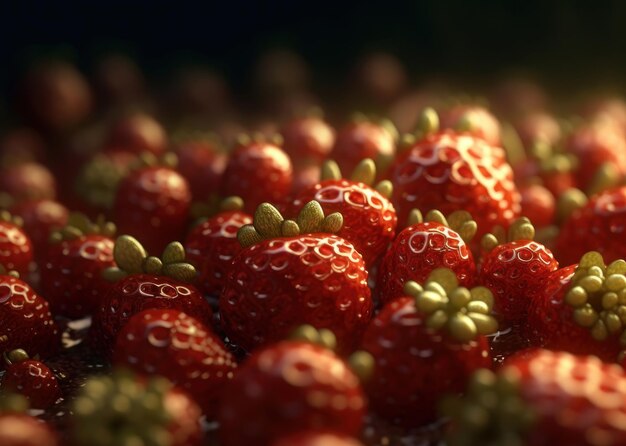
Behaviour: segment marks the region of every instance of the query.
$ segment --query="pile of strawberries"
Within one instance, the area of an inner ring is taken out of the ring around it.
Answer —
[[[347,122],[323,117],[320,112],[292,113],[311,100],[298,84],[293,61],[273,60],[259,78],[264,88],[262,115],[238,113],[229,104],[224,84],[211,73],[190,70],[176,80],[174,89],[148,96],[140,74],[128,58],[105,58],[91,84],[70,64],[47,61],[27,73],[13,115],[0,136],[0,446],[201,446],[525,445],[626,446],[626,144],[626,104],[617,98],[591,100],[556,117],[538,87],[525,83],[503,84],[492,97],[492,109],[477,99],[454,97],[435,88],[389,93],[376,70],[368,72],[370,94],[394,121],[360,115]]]

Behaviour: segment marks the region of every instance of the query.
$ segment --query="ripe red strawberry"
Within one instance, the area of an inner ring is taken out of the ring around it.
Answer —
[[[404,286],[408,279],[422,284],[432,271],[441,267],[449,268],[454,272],[460,284],[467,287],[472,286],[475,280],[476,268],[473,256],[468,244],[478,228],[468,212],[455,211],[446,219],[439,211],[430,211],[424,219],[418,210],[411,214],[410,225],[400,232],[384,256],[379,268],[377,286],[378,295],[383,304],[404,295]]]
[[[607,266],[598,252],[589,252],[582,257],[578,265],[562,269],[554,273],[540,293],[534,297],[528,319],[527,326],[535,344],[550,349],[566,351],[575,354],[592,354],[608,362],[613,362],[623,357],[623,351],[626,346],[626,337],[622,319],[626,313],[626,307],[621,296],[626,295],[626,263],[623,259],[614,261]]]
[[[216,141],[206,138],[204,139],[193,139],[179,143],[175,150],[178,157],[178,165],[177,169],[183,177],[185,177],[189,184],[192,196],[194,201],[207,201],[219,188],[220,184],[228,159],[227,155],[220,149]]]
[[[308,161],[314,161],[321,162],[327,157],[332,149],[335,142],[335,132],[333,128],[319,116],[313,114],[293,119],[284,124],[280,132],[283,139],[283,149],[296,164]]]
[[[196,267],[199,273],[198,286],[205,294],[218,296],[226,282],[231,269],[231,263],[234,257],[242,248],[237,237],[237,232],[242,226],[252,223],[253,217],[242,211],[243,203],[238,197],[232,197],[222,202],[220,212],[208,218],[190,231],[186,238],[185,247],[188,260]]]
[[[139,155],[146,152],[156,155],[160,155],[164,153],[167,148],[167,136],[162,126],[153,118],[147,115],[138,113],[126,116],[118,120],[111,128],[105,145],[105,150],[124,151],[130,152]]]
[[[104,270],[115,265],[113,254],[115,226],[102,220],[94,224],[81,214],[72,214],[67,226],[52,235],[50,244],[47,251],[43,256],[40,266],[40,290],[47,299],[54,314],[61,315],[74,319],[91,315],[99,305],[112,285],[101,276]]]
[[[393,200],[400,222],[406,222],[411,209],[416,208],[423,212],[433,209],[439,209],[445,215],[457,210],[466,210],[475,218],[478,225],[478,235],[482,236],[497,225],[507,227],[520,213],[520,195],[513,181],[513,172],[506,160],[504,150],[470,134],[451,131],[433,131],[437,126],[437,118],[433,110],[427,110],[422,118],[422,122],[427,124],[421,133],[428,133],[424,138],[415,142],[399,155],[390,169],[390,178],[394,186]]]
[[[187,283],[195,278],[196,272],[193,266],[185,262],[185,249],[179,242],[172,242],[166,248],[161,258],[147,255],[146,251],[136,239],[127,235],[117,237],[114,248],[114,258],[118,266],[104,271],[105,278],[116,281],[105,295],[94,314],[90,334],[92,345],[106,356],[110,356],[118,333],[133,315],[147,309],[174,309],[182,311],[210,327],[212,320],[212,311],[209,304],[195,287]]]
[[[497,375],[485,369],[477,372],[469,384],[467,395],[461,399],[449,399],[442,406],[442,413],[451,418],[451,428],[446,439],[446,444],[452,446],[512,445],[547,446],[561,444],[576,446],[618,445],[626,444],[626,426],[622,420],[626,409],[626,377],[621,367],[602,363],[599,359],[593,356],[575,356],[567,353],[544,350],[535,350],[510,359]]]
[[[219,411],[220,433],[220,444],[227,446],[246,446],[252,444],[265,446],[287,435],[310,429],[322,429],[350,436],[359,435],[367,405],[358,378],[342,360],[327,348],[302,341],[283,341],[258,350],[241,365],[233,380],[227,384],[223,393],[229,397],[223,400]]]
[[[498,146],[502,145],[501,136],[500,124],[495,116],[484,107],[479,105],[465,104],[458,104],[440,112],[441,129],[455,129],[469,132],[472,135],[483,139],[493,146]]]
[[[556,211],[556,201],[554,195],[545,187],[539,184],[529,184],[520,186],[522,214],[528,218],[538,230],[554,223]]]
[[[223,177],[221,192],[221,196],[239,196],[244,200],[246,212],[253,213],[257,206],[265,201],[277,204],[286,204],[292,187],[293,175],[292,163],[286,153],[275,144],[260,138],[252,140],[247,137],[240,137],[238,142],[231,155]]]
[[[45,423],[32,416],[21,413],[0,412],[0,443],[4,446],[61,446],[58,440],[56,433]]]
[[[8,195],[16,202],[41,199],[55,199],[56,195],[56,182],[54,177],[47,167],[41,164],[34,162],[28,162],[15,165],[4,166],[0,171],[0,192]]]
[[[331,155],[343,172],[352,172],[363,159],[370,158],[383,165],[389,160],[393,158],[396,152],[396,143],[397,133],[393,124],[389,121],[374,122],[362,116],[355,116],[352,121],[339,130]]]
[[[574,130],[565,143],[565,150],[577,157],[579,167],[576,172],[577,187],[583,190],[588,189],[592,184],[594,176],[603,165],[608,163],[616,169],[617,174],[621,177],[626,175],[626,157],[623,156],[626,151],[626,138],[622,129],[612,121],[608,120],[597,119]]]
[[[34,255],[32,242],[21,227],[24,222],[18,217],[13,217],[8,211],[0,211],[0,264],[8,270],[17,272],[21,275],[26,276],[29,274],[31,264],[33,261]]]
[[[514,126],[524,147],[528,151],[537,141],[541,141],[549,146],[553,147],[561,141],[562,133],[561,126],[555,117],[545,112],[537,111],[525,115],[519,118],[514,121]]]
[[[300,209],[307,203],[314,200],[320,204],[325,214],[337,212],[341,213],[343,217],[343,225],[337,236],[341,237],[352,243],[357,250],[363,257],[368,266],[372,266],[384,252],[395,236],[395,231],[397,220],[394,207],[389,200],[392,192],[392,184],[388,181],[383,181],[374,186],[376,175],[376,168],[374,162],[370,159],[365,159],[355,169],[350,180],[342,179],[341,173],[337,165],[333,162],[326,163],[321,181],[297,195],[294,199],[292,209]]]
[[[600,252],[606,261],[610,262],[622,258],[626,252],[626,246],[624,242],[623,232],[626,227],[626,186],[616,188],[602,192],[594,196],[585,204],[581,202],[579,209],[572,212],[562,225],[555,247],[555,252],[560,263],[565,264],[575,263],[586,252],[593,250]]]
[[[126,367],[138,373],[149,375],[156,374],[167,378],[194,398],[207,416],[211,417],[216,413],[222,388],[232,378],[238,364],[220,339],[199,321],[178,310],[152,309],[138,313],[131,317],[118,334],[113,355],[113,364]]]
[[[46,358],[54,354],[58,348],[60,341],[59,332],[50,312],[48,302],[40,296],[25,282],[19,279],[14,275],[8,274],[3,270],[0,274],[0,352],[7,352],[15,349],[22,348],[34,355]]]
[[[11,214],[22,219],[24,230],[32,242],[35,252],[35,256],[39,259],[47,247],[50,235],[54,231],[62,228],[67,224],[69,213],[68,209],[62,204],[56,201],[47,199],[43,200],[36,200],[21,202],[11,208]]]
[[[513,351],[524,347],[527,338],[525,334],[529,310],[536,295],[542,292],[551,273],[557,270],[558,264],[550,250],[540,243],[534,241],[535,229],[527,218],[523,217],[514,222],[509,229],[508,239],[505,243],[504,231],[499,228],[500,238],[490,233],[483,237],[482,243],[484,251],[480,263],[479,283],[490,289],[495,298],[494,313],[499,323],[501,331],[492,342],[492,349],[496,355],[508,355]]]
[[[24,350],[18,349],[9,352],[5,354],[5,359],[7,363],[6,371],[2,378],[2,389],[20,394],[27,398],[32,408],[39,409],[46,409],[52,406],[61,396],[61,390],[55,376],[46,364],[38,360],[30,359],[27,353]]]
[[[78,446],[101,446],[139,444],[152,445],[166,444],[170,446],[199,446],[203,444],[203,435],[199,420],[202,412],[197,405],[186,393],[172,386],[167,379],[160,377],[141,377],[119,369],[110,376],[97,376],[89,378],[72,405],[74,416],[71,428],[72,444]]]
[[[370,353],[374,359],[374,369],[372,377],[366,382],[365,388],[373,409],[377,414],[393,423],[409,427],[416,427],[434,421],[436,404],[445,393],[461,393],[470,374],[478,368],[491,367],[491,362],[486,335],[497,329],[497,323],[489,314],[493,300],[491,293],[483,286],[470,290],[460,287],[453,272],[447,268],[433,271],[423,287],[412,281],[406,282],[405,291],[411,297],[401,297],[386,304],[367,329],[361,348]]]
[[[159,166],[154,158],[143,157],[148,166],[130,172],[119,184],[116,195],[113,210],[114,220],[120,232],[127,233],[136,237],[152,252],[161,252],[169,241],[182,238],[186,228],[191,200],[191,195],[187,181],[176,171],[171,166],[174,162],[172,157],[168,157],[162,160],[169,165]]]
[[[356,345],[372,314],[373,308],[370,289],[367,285],[368,274],[362,257],[350,242],[331,234],[341,228],[341,213],[325,216],[318,202],[309,202],[301,211],[296,221],[284,219],[274,207],[267,203],[262,204],[256,211],[253,225],[245,225],[238,231],[238,237],[244,247],[233,259],[229,276],[219,301],[222,326],[231,341],[247,350],[282,339],[298,325],[307,324],[332,330],[337,337],[341,351],[349,351]]]
[[[278,440],[271,443],[271,446],[363,446],[362,443],[355,438],[332,432],[314,430],[294,434],[283,437]]]

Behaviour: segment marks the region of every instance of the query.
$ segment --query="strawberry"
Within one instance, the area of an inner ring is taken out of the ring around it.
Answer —
[[[356,435],[360,432],[366,408],[366,402],[359,380],[344,361],[327,348],[304,341],[282,341],[258,350],[241,365],[234,377],[226,386],[223,393],[229,396],[223,400],[219,410],[220,442],[223,446],[241,446],[253,444],[261,446],[269,446],[284,436],[310,429],[322,429],[350,436]]]
[[[535,344],[550,349],[566,351],[575,354],[592,354],[608,362],[613,362],[622,357],[626,340],[622,319],[626,313],[626,307],[621,296],[626,294],[626,261],[617,259],[607,266],[599,253],[591,251],[583,256],[577,266],[571,266],[555,272],[541,292],[534,297],[527,323],[530,333]]]
[[[54,231],[62,228],[67,224],[69,213],[68,209],[62,204],[53,200],[43,199],[45,200],[34,200],[21,202],[11,207],[11,214],[18,217],[22,220],[24,232],[28,235],[33,245],[36,257],[39,259],[47,247],[50,235]]]
[[[28,162],[15,165],[6,166],[0,169],[0,192],[4,193],[12,198],[14,202],[19,202],[28,200],[47,199],[55,199],[56,195],[56,181],[50,170],[44,165],[34,162]]]
[[[34,255],[32,242],[21,227],[24,223],[20,217],[14,217],[7,211],[0,211],[0,264],[9,270],[13,270],[24,276],[28,275]]]
[[[5,359],[7,363],[6,371],[2,379],[2,385],[3,389],[18,393],[26,397],[29,402],[31,407],[37,409],[46,409],[52,406],[61,396],[61,391],[59,385],[55,376],[46,364],[38,360],[30,359],[27,353],[24,350],[18,349],[9,352],[5,354]]]
[[[556,271],[559,265],[550,251],[543,245],[534,241],[535,229],[527,218],[523,217],[514,222],[509,229],[508,241],[504,240],[504,230],[499,227],[498,236],[489,233],[483,237],[482,244],[484,250],[480,264],[479,283],[490,289],[495,299],[494,313],[499,323],[501,331],[492,342],[492,348],[495,354],[505,356],[525,345],[524,329],[534,297],[544,289],[546,281],[552,272]]]
[[[167,136],[162,126],[153,118],[147,115],[139,113],[136,113],[123,117],[113,124],[109,132],[105,146],[105,150],[126,151],[139,155],[146,152],[155,155],[161,155],[165,153],[167,146]]]
[[[204,201],[210,198],[210,196],[218,190],[228,159],[226,155],[219,147],[216,141],[206,137],[203,139],[198,138],[185,141],[178,144],[175,151],[178,157],[178,170],[183,177],[188,181],[193,199],[195,201]]]
[[[199,321],[178,310],[160,309],[152,309],[138,313],[131,317],[118,334],[113,356],[113,364],[126,367],[138,373],[162,375],[185,391],[197,401],[206,415],[211,416],[216,412],[221,390],[225,383],[232,378],[237,366],[236,361],[218,337]]]
[[[379,165],[384,165],[388,160],[393,159],[396,152],[396,145],[397,131],[391,122],[386,120],[376,122],[368,119],[364,116],[357,115],[346,125],[339,130],[331,155],[343,172],[352,172],[361,161],[368,158],[375,160]]]
[[[483,139],[493,146],[500,146],[502,143],[500,125],[496,117],[483,106],[470,104],[458,104],[440,112],[441,128],[446,129],[455,129],[459,131],[466,131],[472,135]]]
[[[0,272],[0,351],[7,352],[18,348],[22,348],[34,355],[38,355],[45,358],[50,356],[56,352],[60,342],[59,332],[50,312],[48,302],[40,296],[25,282],[19,279],[17,272],[11,271],[8,275],[3,268]]]
[[[62,446],[59,442],[56,434],[49,426],[32,416],[21,413],[4,413],[0,412],[0,443],[4,446]]]
[[[242,211],[243,201],[237,197],[231,197],[220,204],[220,212],[210,217],[192,229],[187,236],[185,244],[187,258],[199,271],[198,286],[205,294],[217,296],[221,292],[230,271],[232,259],[242,248],[237,238],[237,232],[244,225],[251,224],[253,220],[251,216]]]
[[[568,353],[536,350],[509,359],[505,367],[496,373],[486,370],[480,370],[471,378],[465,398],[446,399],[442,405],[442,413],[451,418],[451,425],[446,440],[448,446],[514,445],[545,446],[565,444],[575,446],[619,445],[626,443],[626,425],[621,421],[626,408],[626,377],[621,367],[602,363],[598,358],[591,356],[575,356]]]
[[[612,121],[608,120],[597,119],[575,129],[565,142],[565,150],[577,157],[579,167],[576,172],[577,187],[584,190],[591,186],[595,175],[605,164],[612,166],[620,178],[626,175],[626,159],[623,155],[626,151],[626,138],[622,129]]]
[[[545,187],[539,184],[526,184],[519,187],[521,198],[521,204],[522,214],[528,218],[534,224],[537,229],[541,229],[550,225],[554,222],[556,211],[556,201],[554,195]]]
[[[388,181],[382,181],[373,187],[376,176],[376,170],[375,163],[370,159],[365,159],[355,169],[350,180],[343,179],[338,166],[333,162],[327,162],[324,167],[321,181],[297,195],[293,200],[292,209],[300,209],[305,204],[313,200],[317,201],[326,215],[336,212],[342,213],[343,219],[343,225],[337,236],[341,237],[352,243],[357,250],[363,257],[368,266],[373,265],[379,257],[383,254],[394,237],[397,220],[394,207],[389,200],[392,192],[392,184]]]
[[[476,224],[468,213],[463,211],[454,211],[447,219],[438,211],[429,211],[424,220],[420,211],[416,210],[411,214],[409,226],[402,230],[395,239],[381,262],[378,273],[377,288],[381,301],[385,303],[404,295],[404,285],[408,279],[422,284],[433,270],[442,267],[451,269],[462,286],[473,286],[475,279],[476,267],[472,253],[468,246],[477,229]]]
[[[306,431],[283,437],[272,443],[271,446],[363,446],[362,443],[355,438],[335,433],[316,430],[311,431]]]
[[[394,423],[407,427],[415,427],[434,421],[436,403],[444,393],[461,393],[469,376],[476,369],[492,366],[486,335],[498,329],[495,319],[489,315],[494,300],[491,294],[485,287],[476,287],[471,290],[459,286],[456,277],[452,270],[440,268],[432,271],[423,287],[410,280],[404,285],[407,296],[395,299],[386,304],[373,320],[365,333],[361,348],[370,353],[374,359],[374,371],[365,388],[373,409],[378,415]]]
[[[186,393],[172,386],[167,379],[160,377],[143,378],[119,369],[110,376],[98,376],[89,378],[72,405],[74,416],[71,432],[74,446],[102,446],[140,444],[144,445],[199,446],[203,444],[203,436],[199,420],[201,413],[200,409]]]
[[[470,134],[451,131],[435,131],[438,127],[438,118],[433,109],[426,109],[422,115],[420,125],[423,138],[412,143],[397,157],[390,170],[390,178],[394,186],[393,199],[401,223],[407,221],[409,212],[415,207],[422,212],[432,209],[437,209],[446,215],[456,210],[466,210],[475,218],[478,225],[478,235],[482,236],[497,225],[508,226],[520,213],[520,195],[513,181],[513,174],[510,165],[506,162],[504,150]]]
[[[337,335],[341,351],[349,351],[356,345],[372,314],[373,308],[370,289],[367,285],[368,274],[362,257],[350,242],[329,233],[339,231],[342,220],[341,214],[335,213],[325,217],[319,203],[313,201],[304,206],[296,221],[283,219],[278,210],[268,203],[261,204],[255,213],[253,225],[245,225],[238,231],[238,237],[244,248],[233,259],[230,272],[219,302],[222,326],[231,341],[247,350],[284,338],[296,326],[307,323],[319,328],[329,328]]]
[[[519,118],[514,121],[514,126],[524,147],[528,151],[537,141],[541,141],[550,146],[554,146],[560,142],[562,135],[562,130],[560,125],[555,117],[545,112],[537,111],[525,115]]]
[[[292,196],[296,196],[308,189],[316,185],[320,179],[322,171],[322,166],[317,163],[317,161],[311,161],[307,163],[303,162],[295,166],[294,171],[294,176],[292,186]]]
[[[162,258],[148,256],[142,245],[131,236],[123,235],[116,239],[113,253],[117,268],[109,268],[103,272],[105,278],[115,282],[104,296],[94,314],[90,334],[92,345],[106,356],[110,356],[118,333],[133,315],[147,309],[174,309],[182,311],[210,327],[212,320],[212,311],[208,303],[196,288],[187,283],[195,278],[196,272],[193,266],[185,262],[185,249],[179,242],[171,242],[163,252]]]
[[[113,255],[115,225],[100,219],[97,223],[93,223],[83,215],[75,213],[70,216],[68,225],[51,235],[51,243],[40,264],[40,289],[47,299],[54,313],[75,319],[91,315],[99,305],[111,284],[102,277],[102,272],[107,268],[115,266]]]
[[[321,162],[328,156],[332,149],[335,142],[335,130],[317,113],[314,112],[309,115],[292,119],[284,124],[281,129],[280,133],[283,139],[283,149],[295,163],[300,163],[306,161],[314,161]]]
[[[166,165],[159,165],[155,157],[145,155],[142,160],[146,166],[130,172],[120,183],[117,190],[113,208],[114,221],[121,233],[128,233],[137,237],[146,246],[148,250],[157,252],[162,251],[169,241],[181,238],[185,232],[191,200],[191,195],[187,181],[172,167],[175,163],[175,156],[169,154],[161,160]]]
[[[590,198],[587,203],[585,196],[574,190],[570,191],[561,201],[565,203],[570,199],[577,203],[570,203],[575,209],[562,224],[556,243],[555,251],[558,259],[562,264],[568,264],[575,263],[586,252],[593,250],[600,252],[606,261],[610,262],[622,258],[626,250],[622,236],[626,223],[626,185],[602,192]]]
[[[286,204],[293,183],[293,170],[291,161],[285,152],[281,150],[277,144],[268,141],[260,137],[252,139],[244,135],[240,137],[231,155],[223,176],[221,192],[221,196],[239,196],[244,200],[245,206],[244,210],[249,213],[253,213],[257,206],[266,200],[273,203]]]

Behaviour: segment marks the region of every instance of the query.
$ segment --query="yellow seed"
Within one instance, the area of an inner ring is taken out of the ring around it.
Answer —
[[[466,314],[474,323],[479,334],[484,335],[495,333],[497,331],[498,325],[496,319],[489,315],[473,312]]]
[[[575,286],[569,290],[566,295],[565,298],[566,303],[574,307],[578,307],[584,305],[587,301],[588,295],[584,288],[580,286]]]
[[[626,288],[626,276],[619,274],[612,274],[607,277],[605,281],[605,285],[608,290],[616,292],[623,288]]]
[[[477,313],[486,314],[490,311],[490,309],[487,303],[482,301],[481,301],[476,300],[472,301],[467,304],[467,308],[468,312],[473,312]]]
[[[617,294],[613,292],[608,292],[602,295],[602,306],[605,310],[609,310],[613,308],[618,304],[618,299],[619,301]]]
[[[452,316],[448,322],[448,327],[451,334],[454,338],[461,342],[467,342],[473,339],[477,336],[477,327],[471,318],[463,314],[457,313]]]
[[[423,291],[416,300],[418,309],[421,311],[429,314],[443,307],[445,303],[441,295],[431,291]]]
[[[599,317],[597,313],[590,305],[587,304],[583,307],[579,308],[574,311],[573,315],[575,322],[584,327],[592,327]]]
[[[591,276],[587,276],[578,281],[577,285],[582,287],[589,293],[600,291],[602,288],[603,282],[602,278],[597,276],[593,275]]]
[[[403,289],[405,294],[409,296],[416,297],[418,296],[424,291],[421,285],[414,281],[407,281],[404,285]]]

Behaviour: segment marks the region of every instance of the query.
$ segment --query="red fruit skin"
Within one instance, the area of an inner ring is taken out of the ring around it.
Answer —
[[[137,238],[144,246],[148,252],[158,254],[162,252],[166,245],[172,241],[182,239],[185,233],[191,199],[191,193],[187,181],[177,172],[167,167],[149,167],[130,172],[128,176],[119,184],[113,210],[114,220],[120,233],[129,234]]]
[[[470,287],[474,284],[476,272],[475,262],[471,251],[463,239],[454,231],[448,227],[436,222],[426,222],[410,226],[401,231],[391,245],[380,264],[378,276],[377,288],[381,302],[386,303],[396,298],[404,296],[404,284],[409,279],[423,284],[434,269],[442,267],[451,269],[456,275],[461,286]]]
[[[5,221],[0,221],[0,263],[9,271],[13,270],[18,272],[21,276],[26,277],[29,273],[31,263],[33,262],[34,254],[32,242],[26,234],[23,229],[11,222]]]
[[[626,426],[621,419],[626,409],[626,378],[622,368],[616,365],[602,363],[598,358],[591,356],[576,356],[563,352],[554,352],[540,349],[507,361],[507,366],[517,371],[520,376],[520,394],[523,402],[535,412],[535,422],[528,435],[525,444],[536,446],[547,446],[559,444],[576,446],[611,445],[626,444]]]
[[[57,436],[47,424],[31,416],[25,414],[11,413],[4,413],[0,415],[0,443],[4,446],[60,446]]]
[[[452,107],[439,113],[441,129],[454,129],[465,115],[472,121],[472,128],[468,131],[472,135],[483,139],[493,146],[501,146],[500,124],[495,116],[482,106],[463,104]]]
[[[534,143],[539,141],[544,142],[550,146],[554,146],[560,141],[562,134],[560,126],[555,117],[545,112],[537,111],[517,119],[514,125],[525,149],[528,151]]]
[[[575,211],[561,226],[560,232],[556,240],[555,252],[560,263],[565,264],[577,263],[584,253],[591,251],[599,251],[607,264],[613,261],[624,257],[626,250],[626,240],[623,235],[626,227],[626,187],[622,187],[605,191],[593,196],[585,206]]]
[[[278,206],[286,204],[290,194],[293,180],[293,169],[291,161],[285,152],[273,144],[265,142],[250,142],[252,143],[237,146],[232,153],[223,176],[221,196],[240,196],[244,201],[245,205],[244,209],[248,214],[253,214],[258,205],[264,202],[269,202]]]
[[[62,395],[58,382],[52,371],[43,363],[37,360],[31,359],[12,364],[6,367],[6,372],[2,379],[2,387],[10,391],[21,394],[29,400],[30,407],[36,409],[47,409],[53,405]]]
[[[116,266],[113,256],[114,241],[108,237],[94,234],[80,237],[72,240],[64,240],[59,243],[50,245],[44,260],[41,264],[41,270],[40,289],[47,299],[53,312],[73,319],[84,317],[92,314],[98,306],[107,292],[111,287],[111,283],[102,278],[102,272],[107,268]]]
[[[164,407],[171,416],[167,430],[171,437],[171,446],[199,446],[203,445],[204,435],[199,421],[202,415],[201,409],[188,394],[181,390],[173,387],[166,395],[164,401]]]
[[[11,166],[0,169],[0,191],[6,193],[16,202],[40,199],[48,199],[53,200],[56,196],[56,182],[54,177],[48,168],[41,164],[34,162],[29,162]]]
[[[198,288],[207,295],[219,295],[226,281],[231,268],[231,264],[234,257],[242,249],[237,237],[237,232],[243,225],[252,224],[253,217],[240,211],[230,211],[221,213],[208,219],[191,230],[186,239],[185,246],[187,260],[195,266],[199,273],[197,284]]]
[[[44,358],[49,357],[55,353],[59,346],[60,341],[59,332],[50,312],[48,302],[40,296],[25,282],[12,276],[0,275],[0,336],[6,335],[6,339],[0,338],[0,352],[6,352],[20,348],[25,350],[34,357],[38,355]]]
[[[547,227],[554,222],[556,206],[554,195],[544,186],[536,184],[520,186],[522,214],[531,220],[536,229]]]
[[[394,239],[397,220],[395,209],[389,200],[371,187],[364,184],[343,179],[341,180],[325,180],[301,193],[293,199],[292,210],[293,215],[308,202],[314,200],[320,203],[325,215],[337,212],[343,214],[343,225],[341,229],[336,235],[349,241],[363,257],[367,265],[371,266],[386,250],[390,242]]]
[[[392,159],[396,152],[396,148],[395,137],[389,130],[377,123],[366,121],[352,122],[339,130],[333,149],[331,153],[331,158],[337,162],[342,171],[348,176],[362,160],[368,158],[376,160],[381,156]]]
[[[283,139],[283,149],[297,165],[300,161],[309,160],[315,160],[319,162],[323,161],[331,151],[335,142],[335,132],[333,128],[321,118],[312,116],[311,117],[297,118],[288,122],[282,127],[281,132]]]
[[[218,406],[222,388],[232,377],[237,365],[236,361],[220,339],[199,321],[178,310],[152,309],[138,313],[131,317],[118,334],[113,355],[113,364],[125,367],[141,374],[157,374],[167,378],[194,398],[207,416],[211,417],[215,415]]]
[[[272,446],[364,446],[361,442],[354,438],[330,432],[309,431],[286,436],[272,443]]]
[[[194,202],[195,201],[203,202],[208,200],[212,194],[219,190],[220,183],[228,160],[226,154],[219,152],[210,142],[191,142],[183,144],[176,150],[178,157],[178,164],[177,169],[188,181]]]
[[[294,237],[265,240],[241,251],[233,260],[230,273],[219,302],[222,326],[231,341],[249,351],[259,346],[286,338],[297,326],[310,324],[317,328],[326,328],[335,332],[340,352],[349,352],[356,346],[372,315],[373,307],[370,290],[367,284],[368,274],[362,257],[350,243],[337,236],[325,234],[313,234]]]
[[[618,174],[622,176],[626,174],[626,139],[621,128],[611,121],[596,120],[588,125],[582,126],[575,130],[565,143],[565,149],[578,157],[579,167],[575,173],[578,188],[585,190],[589,187],[595,174],[602,164],[611,163],[617,170]]]
[[[301,163],[295,167],[293,184],[292,185],[292,196],[296,196],[314,186],[320,181],[321,173],[321,165],[316,162],[308,163]]]
[[[53,231],[62,228],[67,224],[69,212],[67,208],[62,204],[53,200],[43,199],[45,200],[35,200],[22,202],[12,207],[10,211],[12,215],[21,217],[23,220],[23,228],[33,244],[35,251],[35,256],[39,259],[47,248],[50,235]]]
[[[361,348],[371,353],[375,359],[374,374],[365,384],[365,389],[370,401],[372,409],[383,418],[405,427],[416,427],[435,421],[438,402],[444,394],[462,393],[469,377],[477,368],[492,368],[487,339],[483,337],[465,344],[456,343],[444,333],[426,328],[424,317],[417,311],[413,298],[401,297],[386,304],[370,324],[364,336]]]
[[[209,327],[212,321],[212,311],[210,306],[195,287],[168,277],[145,274],[134,274],[125,277],[113,284],[94,313],[90,334],[92,345],[100,352],[106,356],[110,356],[119,332],[133,315],[148,309],[173,309],[182,311]]]
[[[596,341],[591,335],[590,329],[580,326],[574,321],[573,308],[564,301],[565,295],[571,286],[571,280],[577,265],[572,265],[556,271],[550,276],[541,292],[534,297],[530,309],[527,322],[528,331],[533,345],[552,350],[559,350],[579,355],[595,355],[606,362],[616,362],[621,348],[618,335],[612,335],[604,341]]]
[[[126,151],[137,154],[148,152],[157,155],[164,153],[167,148],[167,136],[162,126],[153,118],[147,115],[141,114],[135,114],[124,118],[118,121],[110,130],[105,147],[105,151],[110,149]]]
[[[350,436],[357,436],[361,429],[366,408],[366,401],[358,379],[345,363],[331,351],[323,347],[303,342],[283,341],[258,351],[245,361],[236,374],[233,380],[228,383],[224,392],[229,397],[224,399],[219,411],[220,433],[220,443],[224,446],[271,445],[273,441],[291,434],[311,429],[322,429]]]
[[[394,186],[393,199],[400,224],[407,221],[410,212],[414,207],[425,213],[432,209],[439,209],[445,216],[457,210],[467,210],[478,223],[477,239],[498,225],[506,227],[520,214],[520,195],[513,180],[513,173],[502,148],[493,146],[480,139],[467,134],[461,134],[450,131],[443,131],[426,137],[398,156],[390,171],[390,178]]]

